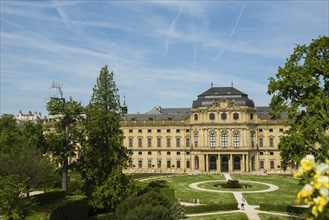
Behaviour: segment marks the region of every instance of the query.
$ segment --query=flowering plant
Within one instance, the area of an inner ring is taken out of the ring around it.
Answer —
[[[305,216],[307,220],[312,219],[329,219],[329,162],[328,158],[324,163],[316,163],[313,155],[308,155],[301,160],[301,165],[298,170],[298,171],[294,176],[295,178],[299,178],[302,185],[304,185],[303,189],[298,193],[296,201],[297,204],[306,204],[310,206],[310,208],[306,214],[305,212]]]

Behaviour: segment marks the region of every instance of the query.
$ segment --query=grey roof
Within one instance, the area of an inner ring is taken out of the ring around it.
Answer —
[[[260,106],[256,107],[257,114],[260,119],[271,119],[270,112],[271,108],[267,106]],[[280,115],[281,119],[285,119],[289,116],[288,115],[286,112],[282,112],[284,113],[280,113],[282,114]]]
[[[190,108],[168,108],[154,107],[149,111],[143,114],[129,114],[125,115],[125,120],[134,120],[138,121],[153,120],[184,120],[188,118],[190,114]]]
[[[249,100],[248,95],[238,90],[233,87],[213,87],[199,95],[197,100],[193,101],[193,108],[204,106],[209,106],[214,102],[222,100],[220,99],[225,99],[229,101],[233,102],[241,106],[245,106],[254,107],[254,103],[250,98]]]

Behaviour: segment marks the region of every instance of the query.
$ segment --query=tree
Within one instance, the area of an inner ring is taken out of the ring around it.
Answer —
[[[59,95],[51,98],[48,102],[46,107],[49,112],[49,114],[54,116],[56,121],[55,126],[48,131],[47,140],[48,145],[48,149],[52,155],[56,157],[61,164],[62,185],[62,189],[67,193],[68,183],[68,172],[69,166],[68,161],[68,157],[73,156],[77,144],[80,140],[79,131],[79,122],[82,120],[83,108],[80,102],[73,100],[71,96],[69,100],[64,99],[62,88],[62,85],[56,82],[53,82],[51,88],[56,89]]]
[[[106,190],[110,191],[116,187],[110,184],[113,173],[119,167],[121,173],[122,171],[122,167],[126,164],[129,157],[129,152],[123,145],[123,133],[120,128],[120,122],[122,115],[119,97],[118,93],[118,89],[113,78],[114,74],[112,71],[110,74],[106,65],[101,70],[95,86],[94,86],[92,96],[88,106],[86,108],[86,117],[84,125],[86,133],[86,139],[82,146],[81,157],[79,161],[79,165],[84,183],[89,202],[94,209],[111,210],[118,204],[111,204],[110,201],[104,201],[106,197]],[[103,193],[99,194],[95,192],[102,191]],[[115,175],[119,175],[117,171]]]
[[[313,40],[309,45],[297,45],[293,53],[286,62],[284,67],[279,67],[275,78],[269,77],[268,94],[273,95],[270,105],[271,109],[270,113],[274,119],[278,119],[283,112],[287,112],[288,116],[286,123],[290,128],[282,138],[279,144],[283,161],[286,165],[293,161],[300,161],[305,155],[310,154],[314,155],[318,160],[322,161],[329,156],[328,145],[325,144],[328,135],[329,121],[329,36],[323,36]]]

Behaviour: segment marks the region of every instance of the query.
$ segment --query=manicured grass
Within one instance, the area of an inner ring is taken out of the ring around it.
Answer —
[[[186,219],[193,220],[191,219],[197,220],[195,219],[202,220],[248,220],[248,218],[246,214],[244,213],[233,213],[231,214],[210,215],[204,216],[190,217]]]
[[[169,186],[175,190],[175,197],[179,200],[185,202],[193,202],[193,199],[199,199],[201,204],[208,203],[234,203],[235,201],[233,194],[229,193],[221,193],[205,192],[193,189],[189,187],[191,183],[210,180],[223,180],[225,179],[223,175],[213,174],[207,175],[194,175],[174,176],[165,179],[168,183]]]
[[[272,214],[274,215],[270,214],[267,214],[261,213],[259,214],[258,214],[261,219],[262,220],[297,220],[306,219],[302,217],[288,217]]]
[[[224,188],[216,186],[214,185],[221,183],[225,183],[228,181],[220,181],[216,182],[212,182],[199,184],[198,186],[201,188],[209,189],[213,190],[226,191],[251,191],[264,190],[269,188],[268,186],[261,184],[246,182],[241,181],[238,183],[242,184],[246,184],[252,186],[249,188]]]
[[[245,197],[249,204],[253,205],[257,205],[261,203],[269,203],[274,204],[272,203],[285,204],[294,204],[296,197],[297,193],[301,190],[302,186],[298,184],[298,180],[291,178],[287,178],[276,176],[262,176],[250,175],[246,175],[232,174],[232,178],[240,180],[246,180],[255,181],[273,184],[279,187],[279,189],[275,191],[264,193],[244,193],[243,196]]]

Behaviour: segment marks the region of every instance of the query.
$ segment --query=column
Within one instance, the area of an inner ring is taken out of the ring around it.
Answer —
[[[241,158],[241,164],[240,162],[241,166],[241,172],[245,172],[245,161],[244,154],[241,155],[242,160]]]
[[[259,153],[257,152],[255,159],[255,169],[256,171],[260,171],[259,168]]]
[[[209,157],[207,153],[206,156],[206,160],[205,164],[206,170],[204,171],[208,172],[209,170]]]
[[[217,154],[217,172],[221,172],[221,168],[220,163],[221,162],[220,159],[220,154]]]
[[[233,165],[232,167],[233,163],[232,165],[233,161],[232,158],[232,154],[230,154],[228,163],[229,165],[229,172],[233,172]]]
[[[250,172],[250,167],[249,169],[250,165],[249,156],[250,155],[246,154],[246,172]]]

